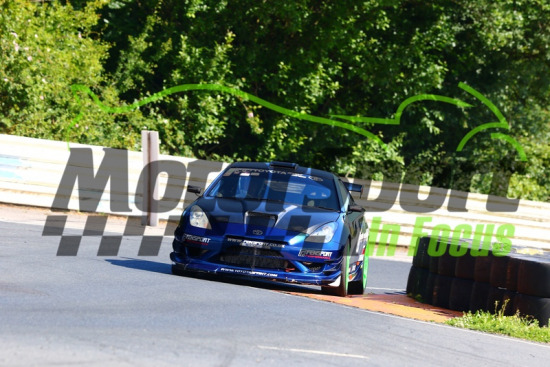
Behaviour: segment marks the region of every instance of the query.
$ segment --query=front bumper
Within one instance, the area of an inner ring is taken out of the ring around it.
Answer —
[[[288,271],[277,269],[273,269],[258,267],[242,267],[229,264],[222,264],[196,258],[189,257],[185,253],[175,252],[171,252],[170,257],[173,262],[175,267],[181,270],[195,272],[201,272],[224,275],[239,276],[271,280],[280,282],[310,285],[327,286],[339,279],[341,273],[339,261],[333,261],[325,265],[322,271],[314,272],[300,271],[298,268],[293,271]]]

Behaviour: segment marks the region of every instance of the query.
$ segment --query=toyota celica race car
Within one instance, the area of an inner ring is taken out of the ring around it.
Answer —
[[[176,230],[171,257],[173,274],[184,275],[188,272],[203,272],[259,278],[284,282],[322,286],[323,293],[334,295],[363,294],[367,278],[368,258],[365,254],[368,241],[368,228],[363,209],[355,203],[349,191],[362,191],[362,186],[345,182],[332,173],[285,162],[257,163],[238,162],[228,166],[201,195],[200,188],[189,186],[187,190],[200,196],[184,210]]]

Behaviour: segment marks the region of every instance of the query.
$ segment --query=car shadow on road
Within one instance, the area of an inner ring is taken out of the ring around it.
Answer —
[[[184,277],[186,277],[208,281],[213,281],[258,288],[286,292],[296,292],[308,294],[317,294],[321,293],[319,287],[313,287],[294,284],[282,283],[266,280],[215,274],[201,273],[186,273]],[[118,259],[104,259],[108,262],[113,265],[133,269],[170,275],[176,277],[178,275],[172,275],[171,270],[171,264],[139,259],[129,258],[120,258]]]
[[[121,259],[106,259],[106,261],[113,265],[134,269],[152,272],[166,274],[171,274],[171,266],[170,264],[140,259],[126,258]]]

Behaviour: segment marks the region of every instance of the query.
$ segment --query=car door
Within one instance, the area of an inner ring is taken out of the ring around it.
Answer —
[[[351,263],[362,260],[363,249],[366,247],[366,238],[368,235],[367,224],[364,218],[364,210],[357,205],[342,181],[338,179],[337,186],[340,195],[343,200],[344,217],[344,223],[349,233],[351,241],[350,262]]]

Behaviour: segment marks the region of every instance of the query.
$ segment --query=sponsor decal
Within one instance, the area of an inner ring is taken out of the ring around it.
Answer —
[[[247,240],[240,239],[236,238],[228,237],[227,240],[229,242],[239,244],[240,246],[252,248],[269,249],[281,249],[285,248],[285,244],[274,243],[261,241]]]
[[[219,271],[224,272],[236,274],[250,275],[253,276],[262,276],[275,278],[279,275],[275,273],[270,273],[261,271],[249,270],[238,269],[226,268],[223,267],[219,269]]]
[[[324,180],[322,178],[315,176],[296,173],[288,171],[276,170],[272,169],[250,168],[236,168],[230,170],[226,172],[223,176],[229,176],[233,175],[242,176],[257,176],[261,173],[268,173],[288,176],[297,177],[301,178],[308,179],[318,182],[323,182]]]
[[[298,256],[303,257],[307,257],[323,259],[330,259],[332,255],[332,251],[327,251],[308,249],[303,249],[299,252]]]
[[[206,237],[197,236],[188,234],[184,234],[184,239],[188,242],[204,245],[208,245],[211,239]]]
[[[293,177],[297,177],[301,178],[308,179],[318,182],[323,182],[324,180],[322,178],[314,176],[301,174],[292,174]]]
[[[241,246],[255,248],[276,249],[281,249],[285,247],[285,245],[283,244],[272,243],[257,241],[248,240],[244,240],[241,242]]]
[[[369,236],[369,228],[366,224],[366,222],[363,222],[362,225],[361,232],[358,238],[358,243],[357,248],[356,248],[359,254],[359,258],[358,261],[363,261],[364,259],[365,250],[366,248]],[[366,221],[367,219],[365,216],[364,220]]]

